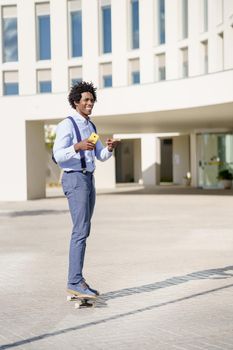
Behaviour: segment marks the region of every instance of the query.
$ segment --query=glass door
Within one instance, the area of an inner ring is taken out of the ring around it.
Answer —
[[[217,133],[213,134],[201,134],[197,135],[197,154],[198,168],[198,186],[204,188],[216,188],[220,187],[218,179],[218,172],[222,169],[226,169],[233,170],[233,134],[228,134]]]

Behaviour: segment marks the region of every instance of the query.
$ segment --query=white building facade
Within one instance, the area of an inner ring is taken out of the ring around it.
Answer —
[[[103,142],[109,136],[119,137],[123,140],[114,157],[104,164],[97,164],[96,177],[97,187],[108,188],[114,187],[117,182],[138,182],[150,187],[165,182],[182,184],[185,174],[191,172],[191,186],[206,188],[218,188],[217,174],[220,168],[233,168],[233,0],[31,0],[0,0],[1,16],[0,108],[1,112],[0,145],[2,151],[0,179],[0,200],[24,200],[44,197],[47,161],[44,140],[44,125],[57,123],[71,113],[67,99],[70,86],[77,80],[92,81],[97,88],[97,99],[92,118]]]

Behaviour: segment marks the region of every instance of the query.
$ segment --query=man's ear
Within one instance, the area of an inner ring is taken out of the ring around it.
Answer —
[[[78,102],[74,101],[75,106],[78,106]]]

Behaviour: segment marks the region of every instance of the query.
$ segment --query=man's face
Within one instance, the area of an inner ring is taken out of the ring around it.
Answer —
[[[94,104],[94,100],[93,95],[89,92],[84,92],[80,95],[82,96],[79,102],[75,102],[76,109],[78,113],[80,113],[83,117],[87,118],[92,112],[92,111]]]

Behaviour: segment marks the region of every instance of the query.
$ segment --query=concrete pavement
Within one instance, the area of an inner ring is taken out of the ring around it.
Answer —
[[[206,191],[186,189],[162,188],[148,191],[141,188],[130,187],[123,190],[118,188],[115,193],[99,192],[86,254],[85,275],[87,282],[101,291],[102,295],[95,308],[78,310],[74,308],[74,303],[66,302],[66,279],[68,250],[71,225],[66,199],[61,196],[53,197],[53,190],[48,199],[15,203],[0,203],[0,349],[40,350],[87,349],[115,349],[119,350],[140,349],[171,350],[218,349],[229,350],[233,348],[233,191]]]

